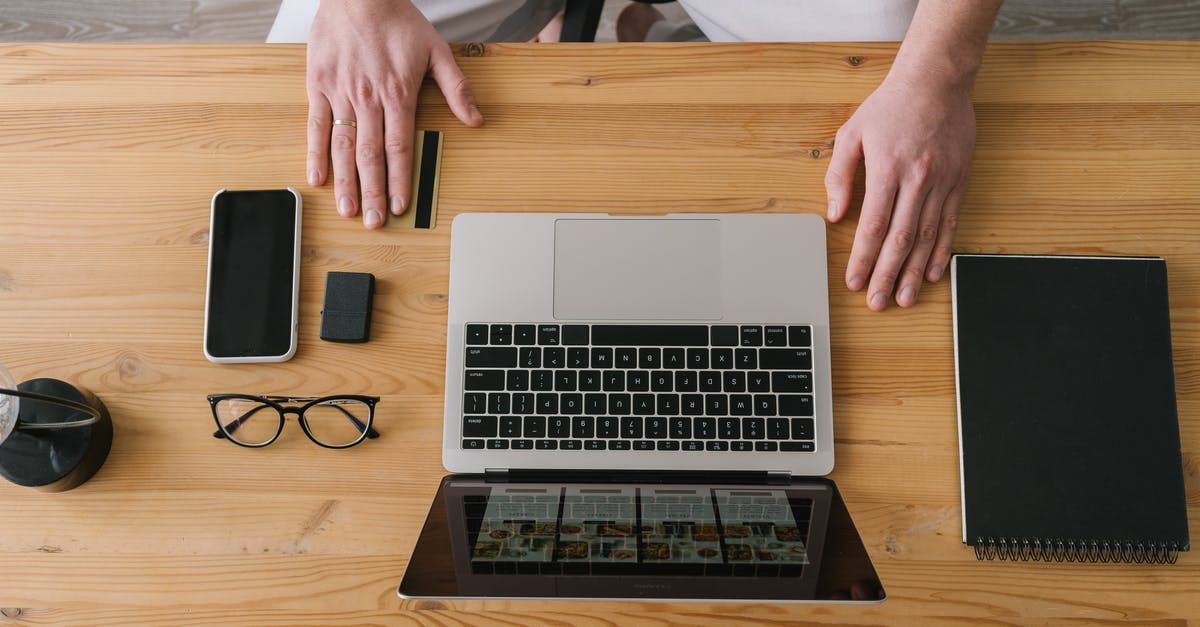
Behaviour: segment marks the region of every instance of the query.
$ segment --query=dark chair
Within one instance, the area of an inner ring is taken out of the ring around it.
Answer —
[[[604,4],[604,0],[566,0],[564,10],[564,18],[560,41],[565,42],[594,42],[599,21]],[[675,1],[673,0],[635,0],[647,4],[660,4]]]

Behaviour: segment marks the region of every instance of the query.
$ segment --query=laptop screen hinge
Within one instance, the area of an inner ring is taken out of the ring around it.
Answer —
[[[509,469],[503,469],[487,468],[484,472],[486,481],[493,482],[509,482]]]
[[[791,473],[784,471],[768,471],[766,474],[766,483],[770,485],[786,485],[791,483],[792,477]]]

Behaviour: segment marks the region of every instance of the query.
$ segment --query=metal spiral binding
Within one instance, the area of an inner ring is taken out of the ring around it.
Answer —
[[[1175,543],[1132,542],[1115,540],[1103,540],[978,537],[974,546],[976,558],[980,560],[1064,562],[1162,564],[1175,564],[1181,547]]]

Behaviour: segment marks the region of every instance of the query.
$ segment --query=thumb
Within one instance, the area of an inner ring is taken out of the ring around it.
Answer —
[[[443,43],[433,51],[430,61],[430,72],[444,95],[453,114],[467,126],[476,127],[483,124],[483,118],[476,104],[470,83],[455,62],[453,55],[448,45]]]
[[[847,214],[852,196],[855,176],[862,156],[862,145],[861,136],[847,132],[843,129],[835,141],[829,166],[824,181],[828,198],[828,219],[832,222],[837,222]]]

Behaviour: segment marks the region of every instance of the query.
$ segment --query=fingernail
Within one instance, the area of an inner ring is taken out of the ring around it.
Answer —
[[[898,296],[898,304],[906,307],[915,303],[915,291],[913,287],[909,286],[904,288],[903,288]]]
[[[887,296],[884,292],[880,291],[873,294],[870,299],[870,306],[876,310],[882,310],[886,305]]]
[[[308,170],[308,184],[314,187],[318,186],[317,185],[317,170]]]
[[[349,197],[343,196],[337,200],[337,207],[339,214],[343,217],[351,217],[352,213],[352,207]]]
[[[482,118],[482,115],[475,102],[471,101],[469,104],[469,109],[472,115],[477,118]]]
[[[837,209],[837,204],[836,200],[830,199],[828,203],[828,219],[832,221],[835,217]]]
[[[405,210],[403,199],[399,196],[393,196],[391,200],[391,213],[394,215],[401,215]]]
[[[860,290],[863,286],[864,282],[864,278],[861,276],[854,276],[850,278],[847,284],[851,291],[856,291]]]
[[[929,280],[935,282],[941,278],[943,270],[943,266],[939,265],[935,265],[930,268],[929,275]]]
[[[364,225],[368,228],[375,228],[381,225],[383,221],[382,213],[376,210],[370,210],[365,213]]]

